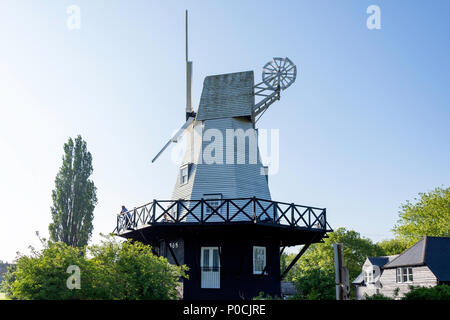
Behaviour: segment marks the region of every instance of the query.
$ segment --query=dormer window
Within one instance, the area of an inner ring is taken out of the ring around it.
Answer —
[[[375,271],[374,270],[370,270],[368,271],[364,271],[364,281],[366,284],[370,283],[374,283],[374,275]]]
[[[187,165],[183,165],[180,169],[180,185],[183,185],[187,183],[189,178],[189,164],[185,164]]]

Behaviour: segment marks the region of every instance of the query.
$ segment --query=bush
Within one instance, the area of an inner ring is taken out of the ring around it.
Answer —
[[[393,300],[393,299],[382,294],[378,293],[370,296],[366,294],[364,295],[364,299],[367,300]]]
[[[411,286],[409,292],[405,294],[402,300],[450,300],[450,286],[446,285],[438,285],[433,287],[423,287]]]
[[[60,242],[48,242],[42,252],[35,252],[31,255],[18,257],[15,270],[10,269],[5,277],[2,285],[9,297],[20,299],[48,299],[52,300],[75,299],[176,299],[178,280],[182,277],[187,277],[185,273],[187,266],[179,267],[169,264],[166,258],[154,256],[150,246],[137,242],[129,242],[119,243],[108,237],[101,245],[81,248],[74,248]],[[71,264],[80,268],[80,289],[69,289],[67,285],[67,279],[72,276],[66,271]]]
[[[293,282],[297,289],[298,293],[295,297],[295,299],[306,300],[336,300],[335,277],[331,271],[327,271],[317,268],[302,271],[298,270],[293,276]]]
[[[266,294],[262,291],[260,291],[258,295],[251,300],[282,300],[281,298],[276,295],[274,297],[270,296],[272,295]]]

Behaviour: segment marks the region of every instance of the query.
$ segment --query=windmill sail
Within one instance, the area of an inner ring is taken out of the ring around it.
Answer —
[[[190,124],[194,121],[194,118],[193,117],[189,117],[185,124],[177,131],[174,135],[164,146],[153,159],[152,162],[152,163],[156,161],[159,156],[166,150],[169,145],[173,142],[177,143],[180,138],[186,130]]]

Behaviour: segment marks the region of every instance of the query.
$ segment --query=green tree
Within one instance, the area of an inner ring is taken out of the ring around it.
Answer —
[[[409,243],[403,239],[401,238],[393,238],[395,239],[385,240],[377,243],[377,244],[380,248],[382,252],[382,255],[386,256],[399,254],[403,252],[408,248],[409,248]]]
[[[334,272],[334,256],[333,243],[342,243],[344,247],[344,256],[345,264],[349,271],[350,281],[356,278],[361,272],[363,263],[368,256],[378,256],[382,254],[382,250],[369,239],[360,236],[358,232],[351,230],[347,230],[344,228],[339,228],[325,238],[323,243],[313,244],[300,259],[296,265],[291,271],[290,277],[298,289],[302,289],[301,297],[324,297],[328,296],[331,290],[335,290],[334,283],[335,279]],[[313,285],[310,286],[311,290],[309,291],[300,283],[309,277],[313,277],[310,282],[315,283],[322,281],[328,285],[321,287],[322,292],[313,292]]]
[[[3,274],[2,281],[0,284],[0,292],[4,293],[11,298],[13,298],[14,297],[12,289],[12,283],[14,283],[15,279],[15,275],[16,265],[13,264],[8,267],[7,271]]]
[[[45,248],[40,252],[33,251],[31,255],[18,257],[16,267],[9,270],[2,285],[9,297],[20,299],[48,299],[52,300],[75,299],[156,299],[161,300],[177,298],[177,287],[179,278],[186,277],[187,266],[180,267],[169,264],[166,258],[158,257],[153,254],[150,246],[137,242],[129,242],[120,243],[109,237],[99,245],[88,247],[72,247],[60,242],[48,242]],[[80,269],[80,289],[69,289],[66,282],[70,275],[67,273],[68,267],[76,265]]]
[[[298,267],[303,270],[305,270],[317,268],[334,272],[334,256],[333,243],[342,243],[344,247],[344,256],[345,264],[349,270],[350,275],[350,279],[354,279],[361,271],[362,265],[368,256],[377,256],[382,254],[381,249],[369,239],[364,237],[361,237],[359,233],[353,230],[348,230],[344,228],[339,228],[332,233],[330,233],[328,238],[325,238],[323,243],[313,244],[299,261]]]
[[[296,273],[293,277],[293,281],[296,286],[298,292],[296,298],[303,300],[336,300],[335,277],[334,273],[329,270],[323,270],[319,268],[311,268],[301,272]]]
[[[414,198],[414,203],[409,201],[402,205],[397,223],[393,229],[394,233],[399,237],[403,239],[411,245],[425,236],[441,236],[446,237],[450,236],[450,188],[437,188],[432,191],[427,193],[419,193],[419,198]]]
[[[55,188],[52,192],[53,205],[51,209],[52,218],[53,222],[49,225],[50,239],[56,242],[61,241],[73,247],[81,247],[87,244],[91,236],[93,228],[93,212],[97,203],[96,188],[92,180],[89,179],[93,171],[92,160],[91,153],[87,151],[86,143],[79,134],[74,142],[71,137],[64,145],[63,163],[55,179]]]

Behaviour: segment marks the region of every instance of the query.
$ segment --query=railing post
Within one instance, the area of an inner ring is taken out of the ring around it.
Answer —
[[[134,207],[133,212],[133,221],[132,225],[133,223],[133,228],[136,228],[137,225],[136,220],[136,207]]]
[[[278,206],[276,202],[273,202],[273,221],[276,222],[277,222],[277,208]]]
[[[117,215],[117,219],[116,224],[117,222],[117,228],[116,226],[117,230],[117,233],[121,232],[120,231],[119,227],[120,223],[119,224],[120,220],[120,215]]]
[[[291,203],[291,221],[290,225],[293,226],[294,226],[294,220],[295,222],[294,215],[294,208],[295,204],[293,203]]]
[[[179,218],[180,204],[180,200],[177,200],[176,203],[176,213],[175,222],[179,222]]]
[[[227,222],[229,222],[229,204],[230,200],[228,199],[226,200],[227,204],[227,210],[226,208],[227,212]]]
[[[254,195],[252,198],[252,205],[253,215],[254,223],[257,223],[256,212],[256,198]]]
[[[201,217],[200,222],[203,223],[204,211],[204,198],[201,198]]]
[[[324,222],[322,228],[325,229],[326,229],[327,220],[326,217],[326,208],[323,209],[323,214]]]
[[[308,226],[306,227],[311,228],[311,208],[308,208]]]
[[[152,206],[153,206],[152,211],[152,224],[156,223],[155,222],[156,216],[156,199],[153,199]]]

